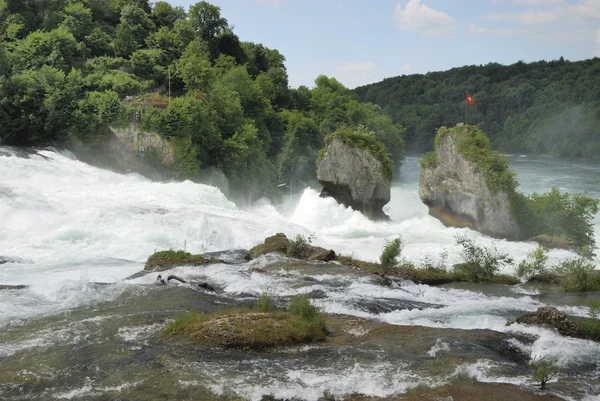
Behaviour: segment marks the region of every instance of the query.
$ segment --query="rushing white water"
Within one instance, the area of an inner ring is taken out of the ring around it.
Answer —
[[[322,199],[314,189],[306,189],[294,199],[294,206],[287,215],[274,205],[262,205],[243,210],[231,202],[216,188],[187,181],[180,183],[155,183],[136,174],[121,175],[92,167],[60,153],[41,151],[29,158],[0,154],[0,256],[19,259],[20,263],[0,264],[0,285],[23,284],[30,287],[16,291],[0,291],[0,327],[19,324],[25,318],[41,316],[116,299],[131,285],[152,283],[153,276],[122,282],[125,278],[142,269],[145,259],[156,250],[185,248],[191,252],[198,252],[251,247],[274,233],[314,235],[315,244],[367,260],[376,260],[386,240],[401,235],[405,245],[403,256],[417,263],[426,256],[436,263],[442,250],[448,252],[448,265],[462,261],[453,238],[458,234],[464,234],[485,245],[495,244],[500,251],[508,253],[518,262],[535,246],[530,243],[493,240],[468,229],[447,228],[428,214],[418,195],[418,166],[416,158],[407,158],[400,180],[392,186],[392,199],[387,209],[391,222],[372,222],[359,213],[339,205],[332,199]],[[523,332],[541,336],[527,352],[537,355],[561,350],[561,363],[567,365],[600,359],[600,346],[596,343],[564,338],[549,330],[514,324],[506,327],[507,316],[544,305],[535,296],[537,292],[518,287],[503,294],[488,294],[463,289],[439,288],[420,285],[383,289],[368,279],[314,275],[312,285],[298,287],[292,275],[253,274],[236,266],[214,265],[203,270],[203,277],[220,286],[229,294],[270,292],[282,296],[317,290],[326,292],[327,297],[319,301],[326,311],[377,319],[394,324],[452,328]],[[600,198],[600,183],[591,177],[599,177],[600,167],[543,160],[517,159],[510,162],[517,170],[523,192],[544,191],[556,186],[563,190],[578,192],[587,190],[591,196]],[[357,307],[353,300],[383,298],[435,304],[440,308],[400,310],[374,315]],[[0,356],[61,341],[57,337],[70,332],[64,331],[0,347]],[[301,386],[319,388],[320,372],[297,371],[293,380]],[[390,385],[374,377],[371,383],[374,395],[392,394],[406,384],[406,380]],[[348,379],[361,374],[358,367],[327,379],[341,388],[348,385]],[[158,330],[159,326],[149,328],[123,328],[118,335],[124,338]],[[550,252],[551,263],[575,255],[566,251],[554,250]],[[193,269],[182,267],[172,271],[184,277],[198,275]],[[282,396],[298,394],[281,386],[272,390]],[[339,279],[344,290],[321,284]],[[575,307],[568,310],[581,315],[586,313],[586,307]],[[95,287],[91,282],[112,282],[118,285]],[[600,221],[596,219],[596,236],[599,244]],[[254,389],[246,387],[243,392],[253,397]],[[410,387],[420,384],[415,378]],[[253,262],[260,265],[264,259]]]

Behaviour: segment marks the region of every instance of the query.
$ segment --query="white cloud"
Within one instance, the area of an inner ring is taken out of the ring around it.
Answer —
[[[254,0],[255,2],[260,4],[269,6],[274,7],[278,7],[282,5],[283,4],[283,0]]]
[[[503,36],[518,35],[516,34],[523,35],[529,32],[522,29],[514,28],[510,29],[506,28],[500,29],[491,29],[474,25],[475,24],[469,24],[468,27],[469,32],[473,34],[488,35],[496,35]]]
[[[558,5],[565,4],[565,0],[512,0],[513,3],[521,5],[536,6],[554,6]]]
[[[439,36],[447,34],[458,29],[454,24],[454,19],[445,12],[434,9],[424,4],[419,3],[422,0],[409,0],[404,9],[400,3],[396,7],[393,16],[393,18],[397,23],[399,29],[406,31],[415,31],[428,36]]]
[[[546,24],[561,21],[578,21],[592,19],[600,19],[600,0],[580,0],[579,2],[572,4],[559,3],[565,5],[548,8],[538,9],[531,8],[524,12],[508,13],[493,13],[487,15],[487,19],[494,20],[506,20],[519,22],[523,24]],[[516,0],[525,2],[530,1],[532,5],[537,1],[537,4],[543,4],[549,6],[550,1],[544,2],[538,0]]]
[[[598,57],[600,57],[600,29],[598,29],[595,33],[596,50],[595,55]]]
[[[335,66],[335,71],[333,74],[336,78],[346,86],[350,88],[353,88],[381,80],[379,72],[373,62],[369,61],[357,63],[342,64]]]
[[[401,71],[404,73],[410,73],[412,70],[412,65],[410,64],[405,64],[401,67]]]
[[[340,10],[344,10],[344,8],[343,4],[338,3],[338,4],[335,5],[335,8]]]
[[[361,76],[367,76],[375,70],[375,66],[372,62],[368,61],[369,62],[355,63],[347,64],[336,67],[337,72],[347,72],[357,74]]]

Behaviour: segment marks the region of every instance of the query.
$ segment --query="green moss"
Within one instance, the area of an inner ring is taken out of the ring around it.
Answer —
[[[154,271],[181,265],[199,265],[209,262],[201,255],[194,255],[182,250],[175,251],[172,249],[165,251],[156,252],[148,258],[144,268],[146,270]]]
[[[386,179],[391,180],[393,176],[393,163],[387,152],[385,145],[376,138],[374,132],[370,131],[364,126],[352,127],[345,126],[326,136],[324,148],[319,153],[317,160],[317,167],[325,155],[327,148],[334,138],[339,138],[347,145],[369,151],[370,154],[380,162],[383,166],[381,172]]]
[[[469,125],[464,125],[451,128],[443,127],[439,129],[435,139],[435,148],[437,152],[442,137],[446,135],[454,135],[458,152],[469,161],[475,162],[477,166],[477,170],[483,172],[489,190],[494,194],[500,191],[511,193],[515,192],[518,184],[515,178],[516,174],[509,168],[506,159],[501,157],[498,153],[492,150],[489,139],[479,128]]]
[[[186,340],[210,346],[217,346],[250,350],[261,350],[281,346],[316,342],[324,340],[328,333],[325,322],[325,318],[320,309],[312,305],[307,297],[297,297],[292,300],[289,312],[277,312],[273,311],[266,313],[247,310],[230,310],[217,312],[209,314],[203,313],[180,313],[167,327],[162,334],[166,336],[177,336]]]
[[[428,152],[423,154],[420,159],[419,161],[421,168],[431,168],[436,166],[437,162],[437,154],[434,150],[433,152]]]

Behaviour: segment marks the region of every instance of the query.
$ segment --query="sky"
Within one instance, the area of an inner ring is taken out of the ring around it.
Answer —
[[[600,0],[213,0],[209,2],[220,7],[222,16],[227,20],[241,40],[255,42],[280,51],[285,57],[291,87],[314,86],[314,80],[321,74],[334,77],[350,88],[401,75],[445,70],[464,65],[478,65],[493,62],[511,64],[521,60],[527,62],[563,58],[573,61],[600,57]],[[199,0],[167,0],[172,4],[187,8]]]

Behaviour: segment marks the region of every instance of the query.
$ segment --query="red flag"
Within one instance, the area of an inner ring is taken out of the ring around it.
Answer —
[[[475,103],[472,97],[469,93],[466,93],[466,100],[467,104],[473,105]]]

